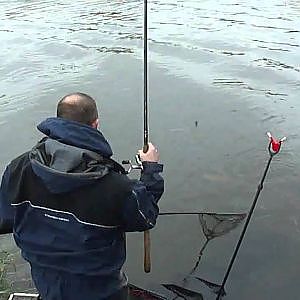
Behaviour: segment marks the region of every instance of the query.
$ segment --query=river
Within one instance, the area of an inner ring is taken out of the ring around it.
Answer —
[[[158,145],[165,168],[166,191],[160,202],[161,212],[195,211],[223,213],[244,213],[248,211],[268,157],[266,132],[270,131],[277,137],[287,136],[287,141],[273,162],[255,212],[226,287],[227,300],[260,300],[298,299],[300,232],[300,187],[300,144],[299,140],[300,98],[300,2],[296,0],[214,0],[150,0],[149,5],[149,65],[150,133],[151,141]],[[40,136],[35,127],[42,119],[54,115],[57,102],[63,95],[75,91],[87,92],[96,98],[100,111],[101,130],[111,143],[117,160],[132,158],[142,143],[143,65],[143,2],[134,0],[80,0],[76,1],[17,0],[1,1],[0,22],[0,139],[1,143],[0,162],[1,171],[17,155],[31,148]],[[190,271],[205,240],[197,216],[162,216],[152,233],[152,272],[144,275],[142,265],[142,237],[140,233],[128,235],[128,259],[125,267],[132,283],[164,294],[171,299],[175,297],[159,284],[181,284],[183,279]],[[225,235],[211,240],[194,275],[220,285],[240,232],[241,226]],[[184,286],[202,293],[206,299],[215,299],[213,292],[203,292],[195,278],[190,278]],[[16,252],[10,236],[1,237],[0,249]],[[16,278],[27,283],[28,271],[21,263],[17,263]]]

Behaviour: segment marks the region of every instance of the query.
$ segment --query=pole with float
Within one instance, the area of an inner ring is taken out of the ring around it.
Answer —
[[[263,185],[271,163],[275,155],[279,153],[281,148],[282,142],[286,140],[286,136],[280,140],[276,140],[269,131],[267,134],[269,138],[269,143],[268,148],[269,158],[266,166],[261,180],[257,188],[255,196],[248,214],[243,228],[240,236],[228,266],[225,274],[220,288],[217,294],[216,300],[220,300],[225,294],[225,286],[234,263],[241,245],[244,238],[250,221],[257,203],[260,194],[263,189]]]

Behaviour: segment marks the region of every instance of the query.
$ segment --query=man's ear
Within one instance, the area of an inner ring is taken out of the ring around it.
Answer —
[[[98,119],[94,119],[96,120],[92,122],[91,126],[95,129],[97,129],[99,125],[99,119],[97,118]]]

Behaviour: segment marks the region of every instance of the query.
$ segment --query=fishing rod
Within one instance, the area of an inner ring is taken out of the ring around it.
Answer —
[[[148,96],[148,4],[148,0],[144,0],[144,140],[143,151],[145,154],[148,150],[149,146],[148,147],[149,141],[149,123]],[[144,271],[148,274],[151,270],[151,256],[150,231],[148,230],[144,232]]]
[[[268,148],[269,158],[266,166],[261,180],[259,184],[252,204],[246,220],[240,236],[230,261],[224,277],[220,288],[218,292],[216,300],[220,300],[223,295],[224,295],[225,287],[228,278],[231,271],[244,237],[255,208],[260,194],[263,188],[263,185],[271,163],[274,156],[278,154],[281,148],[281,143],[287,139],[285,137],[278,141],[268,132],[267,134],[270,140]]]
[[[144,50],[143,54],[144,70],[144,84],[143,107],[143,139],[143,152],[146,153],[149,148],[149,126],[148,91],[148,5],[147,0],[144,0],[144,31],[143,46]],[[148,230],[144,232],[144,270],[147,274],[151,271],[150,240],[150,231]],[[126,173],[130,173],[134,169],[138,169],[142,170],[143,169],[141,161],[137,154],[135,157],[137,165],[135,165],[129,160],[125,160],[121,163],[130,165]]]

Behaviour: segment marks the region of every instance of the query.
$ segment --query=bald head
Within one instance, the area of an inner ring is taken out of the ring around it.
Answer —
[[[83,93],[73,93],[63,97],[59,102],[57,106],[57,117],[65,119],[79,122],[91,126],[97,121],[98,125],[98,113],[96,103],[94,99],[88,95]]]

